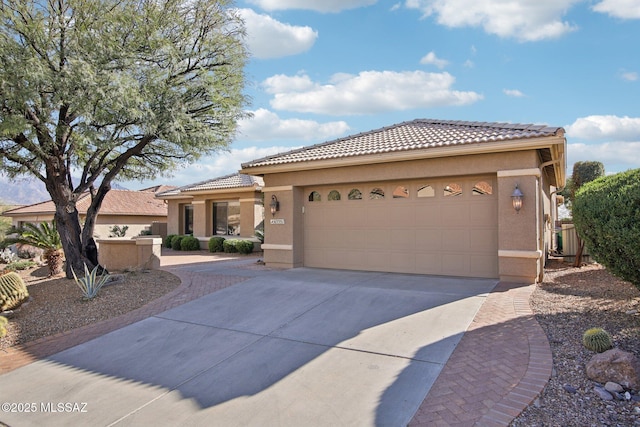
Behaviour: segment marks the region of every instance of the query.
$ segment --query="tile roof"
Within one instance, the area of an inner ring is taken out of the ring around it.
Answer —
[[[146,216],[167,216],[167,205],[161,200],[155,199],[155,193],[151,191],[139,191],[119,190],[113,189],[108,192],[103,201],[99,214],[106,215],[123,215]],[[55,204],[50,200],[14,209],[4,212],[4,216],[12,216],[38,214],[55,214]],[[76,204],[78,211],[82,214],[86,214],[90,201],[89,193],[84,193]]]
[[[244,174],[236,173],[220,177],[211,179],[191,184],[166,191],[161,192],[156,194],[159,199],[167,196],[174,196],[186,193],[198,191],[206,191],[249,187],[264,186],[263,178]]]
[[[426,119],[418,119],[362,133],[266,157],[242,164],[243,170],[254,167],[340,158],[442,147],[465,145],[562,135],[564,130],[558,127],[549,127],[541,125],[436,120]]]

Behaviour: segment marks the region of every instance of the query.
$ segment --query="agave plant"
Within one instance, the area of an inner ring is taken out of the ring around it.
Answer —
[[[63,255],[60,236],[57,230],[55,222],[51,224],[43,222],[38,225],[31,223],[26,223],[22,228],[16,229],[15,228],[10,231],[18,234],[18,237],[10,240],[19,243],[28,244],[44,250],[43,256],[47,263],[50,276],[56,275],[62,271]]]
[[[97,296],[99,291],[108,281],[110,277],[109,274],[104,274],[98,275],[98,270],[99,266],[94,267],[90,273],[87,266],[88,265],[84,264],[85,274],[81,279],[76,276],[75,271],[71,269],[76,283],[82,291],[83,295],[86,299],[92,299]]]

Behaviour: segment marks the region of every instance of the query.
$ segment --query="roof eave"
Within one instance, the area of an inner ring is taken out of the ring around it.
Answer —
[[[262,176],[267,174],[342,167],[423,159],[451,157],[455,156],[485,154],[519,151],[556,147],[551,150],[553,157],[564,153],[565,139],[563,134],[543,137],[478,143],[472,143],[455,146],[438,147],[363,155],[317,160],[310,160],[252,167],[246,163],[240,173]],[[559,150],[557,146],[563,147]],[[564,172],[560,172],[563,177]]]

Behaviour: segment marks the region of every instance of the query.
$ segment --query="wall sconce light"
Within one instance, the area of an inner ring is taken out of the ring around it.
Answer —
[[[276,196],[272,194],[270,206],[270,211],[273,217],[274,215],[275,217],[275,213],[279,211],[279,202]]]
[[[513,207],[517,214],[521,210],[523,202],[523,199],[524,195],[518,187],[518,185],[516,185],[515,189],[511,195]]]

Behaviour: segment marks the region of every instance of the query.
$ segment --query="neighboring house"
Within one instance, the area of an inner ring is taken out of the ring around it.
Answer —
[[[278,201],[277,212],[266,214],[265,227],[264,259],[267,265],[291,268],[300,266],[456,276],[498,278],[504,281],[533,282],[542,277],[546,254],[553,246],[552,233],[556,218],[556,189],[564,186],[566,169],[566,142],[563,128],[534,125],[430,120],[415,120],[243,163],[241,172],[263,177],[265,205]],[[514,209],[513,197],[516,186],[523,193],[523,206],[518,212]]]
[[[163,224],[167,222],[167,205],[161,200],[154,198],[157,191],[165,191],[175,187],[163,186],[157,186],[138,191],[121,190],[113,189],[108,192],[104,199],[97,218],[93,237],[100,238],[109,238],[110,230],[115,226],[123,227],[128,226],[125,237],[133,237],[144,231],[150,231],[154,223]],[[55,204],[51,201],[47,201],[10,210],[4,212],[3,216],[11,217],[13,226],[18,227],[28,222],[33,223],[52,222],[55,212]],[[90,204],[90,194],[86,193],[81,196],[76,205],[80,215],[80,220],[83,224]]]
[[[261,178],[237,173],[188,185],[156,194],[157,198],[166,200],[168,207],[168,234],[182,235],[190,234],[201,239],[203,248],[206,247],[206,240],[212,236],[254,238],[256,230],[262,230],[264,214],[264,207],[261,193],[263,182]]]

